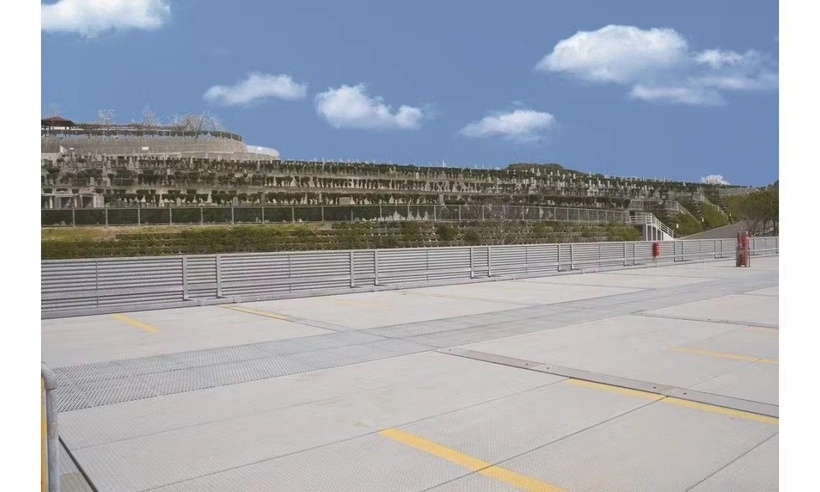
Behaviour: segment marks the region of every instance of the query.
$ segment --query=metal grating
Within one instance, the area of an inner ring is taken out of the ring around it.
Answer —
[[[54,370],[61,382],[56,391],[57,409],[62,412],[235,384],[412,354],[430,350],[430,347],[408,341],[388,339],[371,334],[357,333],[334,333],[290,340],[272,341],[124,360],[65,367]]]

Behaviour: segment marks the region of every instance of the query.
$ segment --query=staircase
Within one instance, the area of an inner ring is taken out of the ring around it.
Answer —
[[[659,220],[654,214],[647,212],[632,212],[630,215],[630,224],[641,227],[644,241],[665,241],[674,240],[674,231]]]

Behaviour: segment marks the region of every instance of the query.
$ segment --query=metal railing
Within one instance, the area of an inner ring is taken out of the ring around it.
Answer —
[[[54,397],[54,391],[57,386],[57,379],[55,373],[42,361],[41,366],[41,492],[59,492],[60,488],[58,454],[57,409]]]
[[[673,200],[666,200],[664,204],[665,209],[674,211],[680,213],[686,214],[693,218],[693,219],[698,220],[693,214],[684,207],[677,201]]]
[[[671,238],[675,237],[673,230],[661,222],[654,214],[647,212],[635,212],[630,218],[630,224],[637,225],[652,226],[666,234]]]
[[[318,205],[272,206],[141,207],[115,208],[41,209],[41,227],[79,226],[168,225],[205,224],[247,224],[301,222],[372,221],[425,220],[458,222],[462,221],[507,220],[608,223],[613,222],[625,223],[629,220],[627,212],[622,210],[573,208],[569,207],[490,205],[344,205],[328,206]]]
[[[41,317],[48,318],[238,302],[340,293],[363,292],[435,284],[451,284],[493,279],[542,276],[576,270],[624,268],[639,265],[733,258],[737,239],[662,241],[659,258],[652,257],[652,242],[619,242],[423,248],[234,254],[41,261]],[[751,238],[752,255],[776,255],[780,244],[776,238]]]

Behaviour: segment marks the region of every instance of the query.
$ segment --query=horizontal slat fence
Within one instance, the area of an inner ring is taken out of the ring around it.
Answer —
[[[67,260],[46,260],[41,262],[41,317],[49,318],[293,297],[399,288],[429,284],[450,284],[482,279],[547,275],[578,270],[614,269],[643,265],[734,258],[737,239],[661,241],[660,257],[652,258],[652,242],[619,242],[422,248],[338,251],[290,252]],[[779,237],[751,238],[752,256],[769,256],[779,254]]]

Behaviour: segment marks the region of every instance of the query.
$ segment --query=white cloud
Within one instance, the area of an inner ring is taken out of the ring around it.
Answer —
[[[733,91],[776,90],[778,86],[776,64],[763,54],[753,50],[742,53],[724,49],[691,50],[686,39],[674,30],[666,28],[642,29],[632,26],[609,25],[596,31],[581,31],[557,43],[551,52],[538,62],[536,69],[545,72],[562,73],[585,82],[600,83],[612,83],[630,86],[629,96],[633,99],[676,104],[711,106],[726,103],[722,92]]]
[[[324,92],[317,94],[315,98],[317,113],[331,125],[336,128],[376,129],[380,130],[391,129],[411,130],[419,128],[422,120],[426,115],[420,108],[406,105],[402,105],[395,111],[388,105],[384,103],[382,97],[370,97],[366,91],[366,87],[362,84],[354,86],[344,85],[338,88],[331,88]]]
[[[246,105],[257,100],[269,98],[275,98],[290,101],[306,98],[307,85],[295,82],[289,75],[275,75],[255,73],[250,73],[247,78],[231,86],[216,85],[209,88],[203,96],[206,101],[225,106],[231,106]]]
[[[701,177],[701,182],[705,184],[720,185],[729,185],[730,183],[724,179],[722,175],[708,175],[710,176]]]
[[[686,55],[688,48],[687,43],[676,31],[669,29],[642,30],[636,27],[611,25],[594,32],[580,31],[574,35],[557,43],[552,52],[546,56],[538,63],[537,68],[541,70],[567,73],[592,82],[606,82],[629,83],[646,73],[677,65]]]
[[[154,30],[162,27],[170,17],[171,11],[168,0],[60,0],[55,3],[41,5],[41,29],[50,32],[59,32],[76,33],[88,38],[92,38],[106,31],[115,30],[125,31],[134,29],[143,30]]]
[[[630,98],[643,100],[651,102],[666,102],[674,104],[681,104],[705,106],[712,106],[721,105],[725,103],[724,99],[718,91],[702,87],[672,86],[673,87],[653,86],[646,86],[638,84],[633,86],[629,94]]]
[[[461,129],[459,133],[465,136],[475,138],[501,137],[512,141],[525,142],[537,140],[549,129],[555,125],[555,117],[549,113],[525,109],[517,109],[510,112],[493,114],[486,116],[480,120],[470,123]]]

